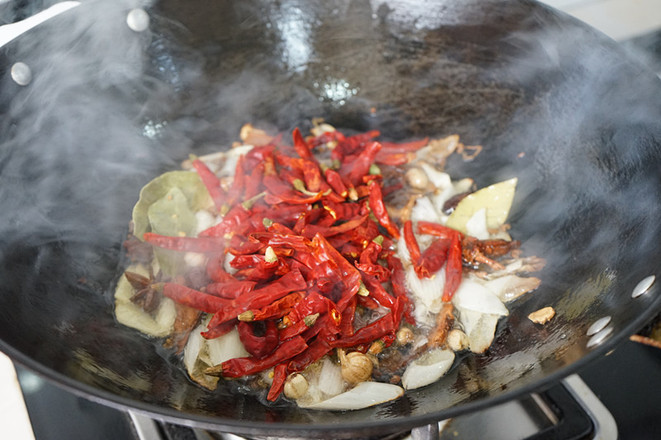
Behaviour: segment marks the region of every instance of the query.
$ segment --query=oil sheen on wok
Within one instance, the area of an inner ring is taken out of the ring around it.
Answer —
[[[181,170],[167,172],[145,185],[134,209],[130,233],[125,245],[130,262],[114,293],[116,320],[153,338],[178,355],[191,380],[212,391],[220,380],[240,380],[270,401],[287,399],[302,407],[335,410],[358,409],[399,398],[405,391],[434,383],[452,367],[457,351],[485,352],[491,344],[499,318],[508,314],[507,303],[539,287],[540,279],[529,275],[544,266],[542,258],[522,255],[506,224],[516,187],[516,177],[477,190],[469,177],[454,182],[444,170],[446,159],[454,153],[466,160],[479,160],[480,147],[463,146],[456,135],[398,143],[381,141],[378,131],[348,135],[321,121],[314,121],[310,134],[272,135],[246,124],[238,142],[227,150],[186,161]]]

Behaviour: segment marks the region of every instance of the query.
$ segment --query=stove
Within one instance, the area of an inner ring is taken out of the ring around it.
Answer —
[[[542,392],[531,394],[510,402],[406,432],[400,432],[380,438],[385,440],[460,439],[488,438],[494,440],[596,439],[609,440],[613,439],[630,440],[661,438],[661,419],[658,412],[661,404],[661,349],[627,341],[612,352],[583,370]],[[22,391],[35,440],[85,439],[110,440],[240,440],[244,438],[230,433],[214,432],[161,422],[138,413],[121,411],[92,402],[63,390],[20,366],[16,366],[18,380]],[[276,440],[270,437],[263,440]]]

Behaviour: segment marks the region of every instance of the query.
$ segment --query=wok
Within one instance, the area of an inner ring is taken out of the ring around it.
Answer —
[[[0,183],[0,348],[18,362],[74,392],[115,407],[129,408],[178,423],[253,435],[312,435],[335,438],[398,431],[472,411],[548,386],[617,347],[618,343],[644,325],[661,307],[656,283],[637,299],[631,296],[638,283],[659,274],[661,218],[661,83],[649,70],[629,58],[613,41],[569,17],[532,1],[296,1],[160,1],[149,6],[150,30],[135,33],[125,25],[126,12],[139,3],[90,1],[44,24],[2,49]],[[453,177],[474,176],[479,186],[516,175],[520,179],[510,224],[525,253],[548,258],[540,289],[511,304],[511,314],[500,323],[494,344],[485,355],[466,355],[441,381],[378,407],[347,413],[306,411],[287,404],[265,405],[259,398],[240,394],[227,385],[210,394],[190,382],[170,352],[113,320],[112,289],[124,263],[121,245],[140,186],[193,153],[204,154],[236,139],[240,126],[247,122],[286,133],[296,126],[307,128],[313,116],[349,130],[379,129],[385,138],[396,140],[458,133],[466,144],[483,144],[484,151],[472,162],[453,160],[447,165]],[[13,82],[8,69],[19,60],[32,68],[32,82],[22,87]],[[558,315],[544,327],[532,323],[525,316],[544,306],[553,306]],[[607,326],[596,338],[587,334],[594,322],[610,316]]]

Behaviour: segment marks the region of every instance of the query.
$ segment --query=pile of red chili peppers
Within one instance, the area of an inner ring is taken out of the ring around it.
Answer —
[[[193,237],[174,237],[145,233],[144,240],[154,246],[179,251],[204,253],[208,256],[206,271],[210,284],[199,290],[172,282],[162,284],[162,293],[177,302],[212,315],[204,334],[205,338],[216,338],[237,327],[242,343],[251,356],[229,360],[207,372],[234,378],[253,374],[274,367],[274,377],[267,399],[274,400],[282,393],[287,375],[301,371],[337,347],[366,351],[375,342],[387,346],[391,344],[403,319],[413,325],[412,308],[405,285],[404,267],[396,255],[394,243],[400,236],[400,228],[389,217],[382,195],[396,188],[384,187],[382,175],[374,171],[373,165],[402,165],[408,162],[417,150],[427,144],[427,139],[399,144],[374,141],[377,131],[347,137],[337,131],[305,139],[297,128],[293,133],[293,146],[282,145],[280,141],[257,147],[239,158],[231,187],[223,188],[219,179],[200,159],[194,159],[193,164],[220,213],[225,213],[221,222]],[[446,286],[442,300],[449,301],[461,280],[461,237],[458,232],[437,224],[420,222],[417,232],[436,236],[430,247],[421,253],[410,221],[403,224],[404,238],[418,277],[428,277],[446,265]],[[354,321],[357,307],[384,308],[390,311],[364,327],[356,328]],[[334,168],[321,165],[313,153],[316,147],[329,142],[336,144],[331,153]],[[222,268],[227,255],[234,256],[229,264],[237,271],[231,275]]]

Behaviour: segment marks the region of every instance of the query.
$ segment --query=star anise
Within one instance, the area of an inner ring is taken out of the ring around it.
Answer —
[[[135,272],[125,271],[124,275],[135,291],[136,293],[131,297],[131,301],[142,308],[146,313],[152,313],[157,309],[160,304],[161,299],[161,295],[154,287],[155,281],[156,281],[152,271],[150,269],[149,277],[144,276]]]

